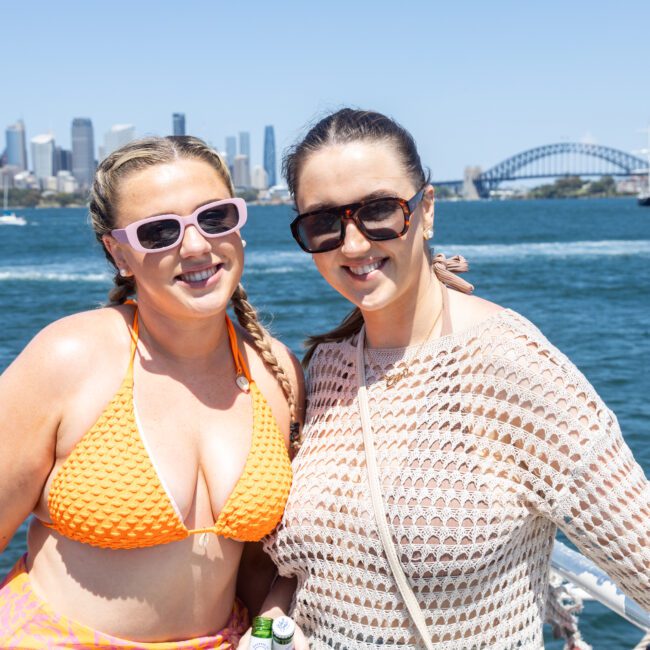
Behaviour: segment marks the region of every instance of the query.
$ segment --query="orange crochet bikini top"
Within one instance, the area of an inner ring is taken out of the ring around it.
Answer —
[[[76,445],[55,476],[49,492],[48,507],[52,523],[47,525],[66,537],[98,547],[116,549],[140,548],[182,540],[196,533],[211,533],[243,541],[257,541],[272,531],[282,516],[292,480],[292,470],[284,440],[269,406],[250,375],[238,347],[233,325],[226,316],[229,339],[237,371],[237,383],[244,390],[250,390],[253,409],[253,428],[251,446],[243,471],[214,525],[209,528],[188,530],[172,497],[157,472],[135,418],[133,395],[133,366],[138,337],[137,308],[132,327],[132,338],[129,368],[120,388],[93,426]]]

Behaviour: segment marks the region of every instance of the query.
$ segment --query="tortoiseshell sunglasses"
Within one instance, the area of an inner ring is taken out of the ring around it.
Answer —
[[[320,253],[334,250],[342,245],[345,237],[345,220],[352,220],[361,233],[369,240],[380,241],[398,238],[406,233],[410,224],[410,218],[423,196],[424,188],[422,188],[409,200],[393,197],[383,197],[365,200],[341,206],[320,209],[298,215],[291,224],[291,231],[294,238],[303,250],[310,253]]]

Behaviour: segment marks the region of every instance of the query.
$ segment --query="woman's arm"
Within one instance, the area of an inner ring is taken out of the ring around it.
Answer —
[[[583,554],[600,566],[631,598],[650,611],[650,484],[622,437],[616,420],[612,415],[602,432],[573,471],[570,479],[554,510],[554,520]]]
[[[527,489],[528,500],[562,529],[581,551],[614,579],[624,592],[650,610],[650,484],[622,437],[617,420],[579,370],[535,329],[523,323],[526,330],[514,331],[501,348],[500,357],[493,362],[500,385],[497,398],[508,400],[507,409],[496,409],[508,413],[507,420],[516,427],[511,437],[519,467],[525,468],[520,484]],[[499,427],[506,428],[506,422],[501,422]]]
[[[92,398],[97,398],[99,406],[107,384],[109,388],[123,371],[115,361],[121,362],[121,353],[128,354],[130,341],[124,335],[124,317],[116,310],[95,310],[66,317],[49,325],[36,336],[0,377],[0,550],[4,549],[19,526],[37,505],[45,484],[56,460],[60,437],[67,427],[74,429],[93,412]]]
[[[261,542],[254,542],[245,544],[238,571],[237,582],[237,594],[246,606],[252,619],[261,611],[267,595],[270,591],[273,580],[276,574],[275,566],[268,555],[263,550]]]
[[[56,335],[56,328],[48,328],[38,335],[0,376],[0,450],[0,551],[4,549],[18,528],[36,505],[55,459],[56,435],[61,417],[62,389],[66,382],[56,371],[61,353],[61,347]]]

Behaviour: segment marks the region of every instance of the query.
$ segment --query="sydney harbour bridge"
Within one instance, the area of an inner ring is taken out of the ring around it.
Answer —
[[[475,167],[466,167],[464,180],[448,181],[431,181],[434,185],[448,187],[458,194],[462,194],[468,198],[486,198],[504,182],[534,179],[547,179],[568,176],[595,177],[607,175],[617,177],[630,177],[636,175],[647,174],[648,161],[626,152],[609,147],[593,144],[563,142],[546,145],[527,150],[510,157],[485,171]]]

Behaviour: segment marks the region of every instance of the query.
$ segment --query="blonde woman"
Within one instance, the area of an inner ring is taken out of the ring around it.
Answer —
[[[38,334],[0,378],[0,513],[0,550],[32,511],[27,552],[0,586],[0,645],[4,648],[234,648],[249,624],[245,604],[234,596],[245,542],[258,542],[280,519],[290,486],[289,437],[301,416],[302,374],[293,357],[259,325],[241,283],[245,243],[240,235],[247,218],[246,204],[235,196],[227,168],[220,156],[197,138],[173,137],[139,140],[111,154],[99,167],[89,203],[94,231],[116,273],[109,307],[60,319]],[[254,545],[247,548],[241,568],[239,595],[253,608],[258,608],[266,567]],[[225,312],[230,303],[239,321],[235,326]]]
[[[549,556],[558,527],[642,606],[650,609],[650,485],[623,440],[615,418],[577,369],[522,315],[468,294],[472,287],[452,273],[466,268],[463,260],[430,254],[434,222],[434,196],[412,138],[399,124],[379,113],[344,109],[319,121],[285,158],[285,173],[299,213],[292,224],[293,235],[328,283],[349,300],[354,310],[336,330],[312,338],[308,354],[308,405],[302,447],[295,459],[292,491],[278,533],[265,544],[283,576],[264,606],[269,611],[290,613],[308,636],[312,648],[372,649],[377,647],[461,650],[472,648],[543,648],[542,626],[548,585]]]

